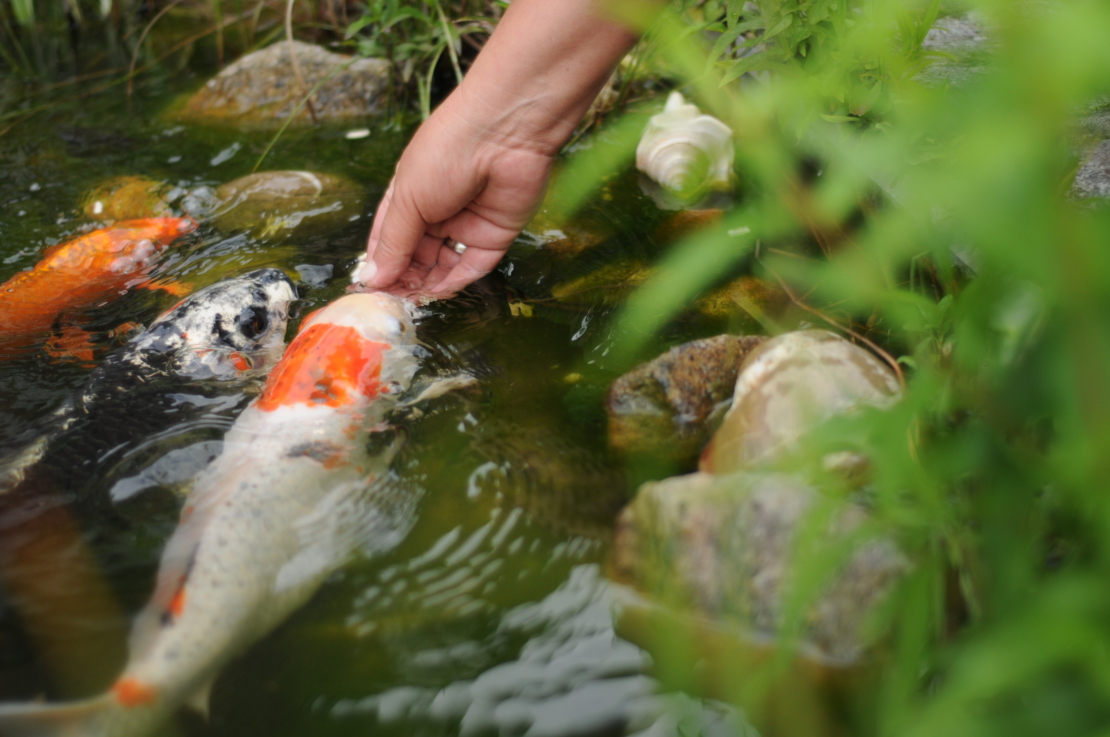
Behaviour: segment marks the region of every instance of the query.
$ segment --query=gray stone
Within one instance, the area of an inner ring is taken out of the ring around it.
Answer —
[[[698,473],[642,485],[636,498],[620,515],[614,546],[613,567],[615,574],[658,601],[738,627],[758,639],[778,637],[790,613],[786,597],[792,580],[797,533],[817,514],[829,514],[817,524],[822,534],[810,536],[803,559],[809,563],[834,554],[867,519],[867,512],[857,505],[824,499],[811,487],[793,475],[740,473],[722,477]],[[891,540],[875,537],[854,543],[841,564],[806,599],[801,626],[803,651],[820,661],[847,664],[860,660],[872,642],[865,624],[909,564]],[[827,504],[836,504],[829,513]]]
[[[1094,148],[1087,159],[1078,172],[1071,192],[1072,196],[1081,199],[1097,197],[1110,198],[1110,140],[1104,140]]]
[[[949,84],[955,86],[965,85],[985,73],[989,68],[983,61],[983,56],[993,51],[993,42],[981,16],[973,12],[961,17],[952,16],[938,19],[923,41],[922,47],[927,51],[943,52],[947,57],[937,59],[917,77],[918,81],[930,85]]]
[[[248,123],[283,122],[292,115],[306,94],[319,82],[332,75],[311,97],[312,105],[318,120],[349,120],[377,114],[381,111],[383,98],[389,87],[390,65],[386,60],[368,58],[357,59],[332,53],[320,47],[296,41],[292,45],[306,88],[299,85],[291,60],[289,42],[282,41],[244,57],[228,66],[189,99],[184,110],[185,117],[202,121]],[[310,113],[305,105],[294,122],[311,123]]]
[[[866,405],[884,407],[894,404],[902,393],[893,371],[871,353],[828,331],[806,330],[783,334],[765,342],[748,356],[737,379],[732,406],[715,436],[703,470],[721,474],[778,463],[793,449],[799,439],[833,415],[846,413]]]
[[[970,50],[981,50],[987,47],[990,40],[981,18],[977,14],[970,13],[964,17],[944,17],[937,20],[927,34],[922,45],[926,50],[953,52],[958,52]]]

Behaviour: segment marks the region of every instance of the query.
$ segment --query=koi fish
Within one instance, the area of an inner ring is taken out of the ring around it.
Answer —
[[[178,303],[103,362],[65,405],[35,429],[36,440],[29,446],[0,462],[0,494],[20,484],[33,464],[43,461],[49,468],[53,486],[72,492],[89,477],[86,464],[111,448],[121,448],[136,437],[149,437],[187,419],[178,399],[183,382],[215,378],[232,379],[259,373],[276,364],[282,352],[290,302],[296,297],[293,284],[282,271],[270,267],[210,285]],[[227,393],[212,384],[197,389]]]
[[[155,258],[175,239],[194,230],[198,225],[190,218],[164,217],[125,221],[78,237],[47,249],[42,260],[32,270],[20,272],[0,286],[0,358],[11,357],[50,336],[58,319],[66,313],[93,306],[111,299],[132,287],[145,284]],[[69,330],[58,343],[59,352],[69,344],[75,344],[73,353],[86,360],[91,359],[91,351],[80,346],[80,340]]]
[[[204,709],[211,683],[229,660],[277,626],[311,597],[324,580],[351,552],[351,534],[355,528],[389,528],[383,486],[369,480],[388,469],[393,449],[372,454],[366,450],[368,433],[396,403],[396,395],[409,384],[416,368],[414,326],[402,300],[383,293],[348,295],[310,315],[269,378],[260,397],[241,414],[225,437],[223,453],[199,476],[183,510],[180,524],[164,549],[154,594],[132,628],[129,661],[111,689],[97,698],[65,704],[0,705],[0,733],[6,737],[61,735],[135,737],[149,733],[187,702]]]

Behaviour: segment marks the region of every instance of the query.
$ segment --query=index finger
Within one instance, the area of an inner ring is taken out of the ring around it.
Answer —
[[[372,223],[372,227],[369,236],[367,246],[367,258],[372,259],[378,243],[381,229],[390,205],[394,189],[395,177],[390,182],[380,201]]]
[[[395,182],[388,206],[382,216],[382,223],[372,256],[373,262],[378,270],[370,281],[370,286],[381,288],[392,285],[405,270],[409,264],[413,253],[426,231],[429,224],[423,218],[407,190],[397,187]]]

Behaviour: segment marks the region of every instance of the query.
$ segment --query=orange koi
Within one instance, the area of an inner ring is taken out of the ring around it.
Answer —
[[[59,318],[66,314],[106,302],[136,286],[145,286],[156,257],[175,239],[194,230],[198,225],[190,218],[163,217],[126,221],[78,237],[47,249],[41,261],[32,270],[19,272],[0,287],[0,357],[9,357],[19,351],[46,340],[52,333]],[[61,344],[70,345],[74,341],[67,337]]]

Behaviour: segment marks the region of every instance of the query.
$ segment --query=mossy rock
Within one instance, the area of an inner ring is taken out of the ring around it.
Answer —
[[[217,207],[212,216],[213,225],[225,231],[249,231],[260,237],[284,236],[291,237],[339,227],[360,214],[365,202],[365,195],[358,184],[348,179],[332,175],[300,171],[272,171],[247,175],[216,188]]]
[[[784,474],[735,474],[723,477],[697,473],[645,484],[619,518],[612,560],[614,573],[651,597],[693,615],[729,623],[757,638],[778,638],[790,614],[785,600],[793,575],[797,533],[814,524],[811,514],[824,515],[817,524],[823,533],[811,541],[822,550],[808,550],[807,556],[844,555],[843,560],[804,609],[801,622],[802,648],[817,660],[848,665],[863,659],[876,637],[866,628],[870,619],[909,564],[890,539],[872,537],[851,543],[848,552],[840,550],[868,519],[868,513],[856,504],[826,500],[800,478]]]
[[[88,218],[109,223],[133,219],[165,216],[171,214],[171,209],[166,199],[167,194],[171,188],[167,183],[143,176],[119,176],[108,179],[97,185],[84,196],[81,203],[81,211]]]
[[[582,305],[600,304],[613,305],[619,303],[636,287],[644,283],[655,271],[652,267],[638,260],[605,264],[591,273],[559,283],[551,289],[552,297],[565,304]]]
[[[698,454],[714,428],[713,417],[720,418],[732,396],[737,375],[745,356],[767,339],[761,336],[720,335],[712,338],[696,340],[680,345],[623,375],[612,384],[606,402],[610,446],[623,452],[664,454],[669,458],[689,461]]]
[[[192,96],[185,104],[182,116],[193,121],[244,124],[282,123],[295,114],[294,124],[311,124],[313,120],[307,105],[297,109],[307,92],[322,83],[310,99],[317,121],[348,121],[380,114],[389,87],[390,63],[384,60],[369,58],[357,59],[337,54],[307,43],[282,41],[243,57],[227,67]],[[303,78],[304,88],[297,78],[290,53],[291,47]]]

